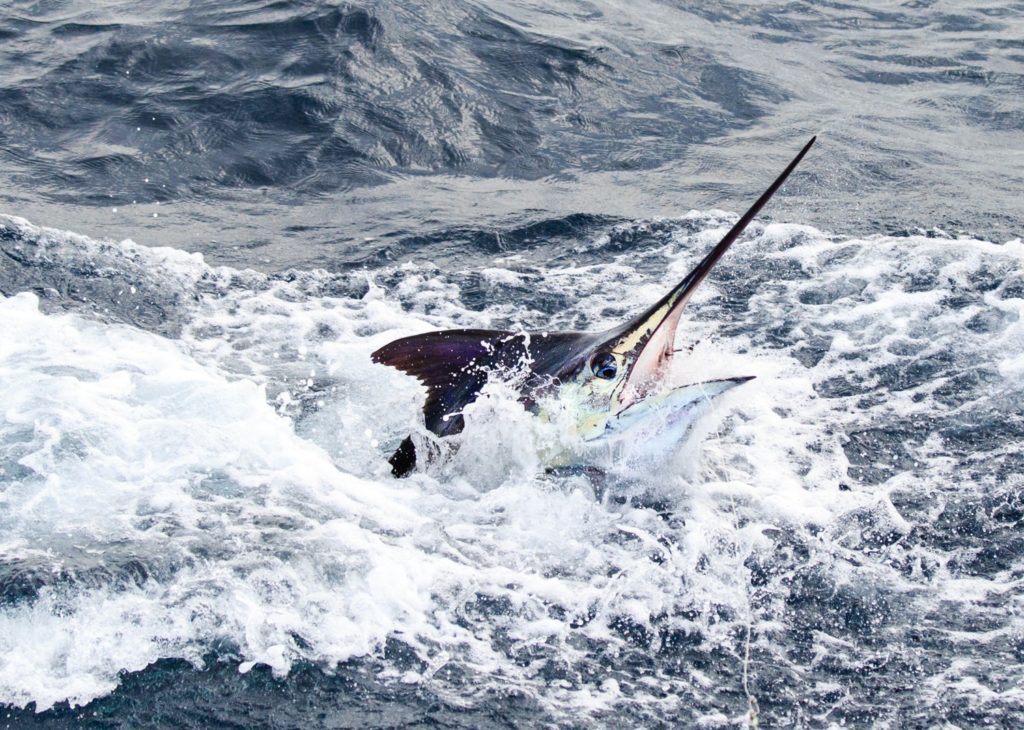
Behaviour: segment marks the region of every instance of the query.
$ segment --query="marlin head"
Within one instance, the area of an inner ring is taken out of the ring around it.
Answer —
[[[580,407],[579,434],[586,439],[596,438],[607,432],[632,429],[641,418],[658,413],[669,416],[751,379],[746,377],[717,380],[666,389],[665,380],[673,356],[677,331],[685,305],[716,264],[792,172],[817,139],[812,138],[764,193],[690,273],[648,309],[627,322],[600,335],[599,341],[586,349],[575,363],[572,372],[561,373],[565,381],[563,397],[574,396]]]
[[[424,412],[427,429],[442,437],[463,430],[462,409],[475,400],[489,377],[519,373],[525,377],[515,377],[525,406],[545,417],[554,406],[567,413],[577,435],[586,441],[625,431],[647,439],[660,427],[686,426],[691,410],[711,397],[751,379],[746,377],[710,381],[672,388],[665,384],[683,308],[719,260],[788,177],[816,140],[812,138],[766,191],[688,275],[648,309],[622,325],[601,333],[560,332],[542,335],[490,330],[454,330],[426,333],[393,341],[373,353],[373,361],[393,366],[419,379],[428,389]],[[407,474],[415,466],[415,448],[408,437],[390,459],[395,475]]]

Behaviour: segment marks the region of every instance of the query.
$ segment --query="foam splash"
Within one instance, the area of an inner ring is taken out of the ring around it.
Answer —
[[[6,397],[0,429],[2,564],[9,590],[0,609],[0,701],[20,705],[86,702],[115,688],[120,670],[137,670],[164,656],[196,662],[213,649],[237,658],[243,671],[262,663],[284,675],[298,659],[329,668],[354,656],[380,655],[388,639],[407,645],[418,660],[385,672],[394,681],[421,683],[466,703],[498,688],[526,693],[557,714],[583,711],[596,718],[628,710],[640,718],[684,717],[710,726],[789,716],[806,704],[821,723],[863,700],[867,686],[835,681],[853,671],[927,678],[910,709],[963,701],[1007,708],[1020,699],[1004,686],[1015,670],[994,668],[977,652],[955,664],[942,646],[909,638],[914,627],[961,632],[957,647],[1020,639],[1018,557],[1003,565],[977,562],[986,541],[1007,541],[1020,477],[994,475],[1012,456],[1013,444],[995,437],[972,443],[958,429],[989,414],[1012,424],[1020,419],[1019,243],[920,238],[840,240],[803,226],[760,226],[692,305],[683,329],[679,379],[757,375],[698,422],[693,435],[666,466],[604,482],[546,474],[536,451],[553,437],[498,387],[471,410],[460,450],[441,467],[396,483],[387,473],[385,454],[418,421],[419,386],[369,361],[369,352],[394,337],[437,326],[604,326],[642,305],[687,270],[729,218],[715,213],[696,234],[691,215],[670,241],[603,264],[541,271],[505,260],[486,272],[494,305],[477,312],[461,304],[458,285],[428,265],[376,272],[360,293],[323,271],[275,277],[208,267],[194,257],[93,241],[16,222],[24,260],[133,260],[136,291],[189,290],[167,310],[180,325],[171,338],[139,328],[119,301],[100,317],[80,307],[63,314],[28,293],[0,300],[0,386]],[[995,494],[1011,514],[988,508],[986,536],[951,538],[956,499],[985,509]],[[571,291],[574,308],[554,318],[531,310],[518,291],[525,278],[540,291]],[[980,613],[993,628],[980,635],[969,620]],[[660,265],[662,281],[642,274]],[[606,292],[623,292],[611,308]]]

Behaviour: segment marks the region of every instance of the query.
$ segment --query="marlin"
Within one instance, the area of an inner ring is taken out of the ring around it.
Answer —
[[[686,277],[645,311],[621,325],[600,333],[565,332],[539,333],[476,329],[459,329],[429,332],[397,339],[372,353],[372,360],[395,368],[418,379],[427,391],[423,411],[426,429],[441,438],[462,432],[465,407],[476,400],[489,380],[496,377],[512,385],[526,408],[541,417],[568,424],[578,438],[587,443],[611,440],[648,441],[666,430],[674,440],[689,427],[698,408],[712,398],[752,379],[748,376],[726,378],[673,387],[664,383],[675,351],[674,344],[683,309],[710,271],[786,180],[816,141],[813,136],[772,184]],[[407,476],[416,466],[416,443],[408,436],[389,459],[394,476]]]

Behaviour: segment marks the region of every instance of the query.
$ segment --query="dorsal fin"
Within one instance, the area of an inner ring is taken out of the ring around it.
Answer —
[[[487,380],[488,369],[506,363],[509,343],[522,339],[522,335],[500,330],[465,329],[430,332],[399,339],[380,348],[371,355],[373,361],[394,367],[418,379],[429,390],[423,409],[427,429],[440,436],[450,435],[462,431],[463,423],[461,411],[468,404],[474,401]]]

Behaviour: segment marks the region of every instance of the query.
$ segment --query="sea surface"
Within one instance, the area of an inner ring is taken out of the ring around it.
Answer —
[[[0,6],[0,728],[584,728],[1018,728],[1024,712],[1024,3],[1007,0],[699,3],[599,0],[332,2],[188,0],[5,0]],[[605,477],[587,471],[548,473],[538,455],[553,434],[499,388],[470,408],[458,452],[403,481],[391,478],[386,456],[420,422],[421,387],[368,355],[396,337],[437,328],[603,329],[646,307],[693,266],[814,133],[819,143],[690,304],[678,337],[677,378],[758,377],[717,400],[663,464]]]

